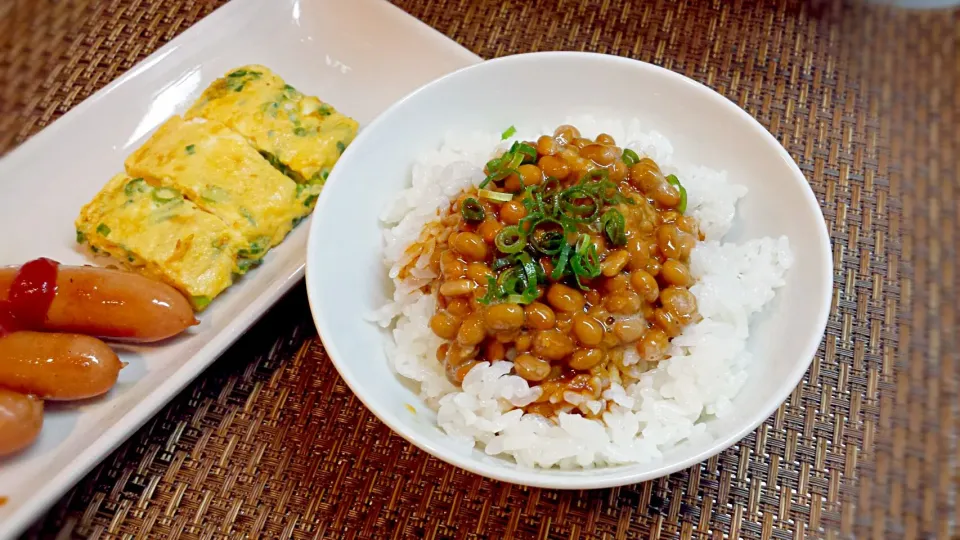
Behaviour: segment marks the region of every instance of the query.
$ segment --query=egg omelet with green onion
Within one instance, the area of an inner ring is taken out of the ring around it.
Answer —
[[[189,120],[173,117],[159,128],[155,134],[125,161],[127,173],[134,177],[143,177],[151,184],[176,189],[199,208],[218,217],[244,237],[249,245],[240,251],[240,257],[260,258],[272,247],[278,245],[298,222],[309,214],[320,189],[319,185],[299,185],[275,169],[242,137],[220,122],[199,118]]]
[[[87,244],[93,252],[104,252],[132,270],[172,285],[189,298],[198,312],[233,283],[234,278],[259,264],[269,249],[281,243],[290,231],[311,212],[327,175],[357,132],[357,123],[316,98],[301,94],[264,66],[250,65],[233,70],[210,85],[184,117],[175,116],[160,126],[154,134],[125,161],[126,174],[115,175],[91,202],[84,206],[75,223],[78,243]]]
[[[198,311],[206,307],[211,300],[232,284],[234,274],[244,271],[237,264],[237,252],[247,246],[244,239],[217,217],[200,209],[172,188],[152,186],[143,179],[120,174],[112,178],[93,200],[83,207],[76,223],[77,241],[88,246],[95,252],[105,252],[131,269],[175,287],[187,297]]]
[[[304,95],[267,68],[260,65],[248,65],[233,70],[210,85],[185,115],[188,119],[200,117],[221,122],[245,137],[276,168],[299,183],[322,184],[340,156],[356,135],[358,128],[356,121],[338,112],[335,108],[315,97]]]

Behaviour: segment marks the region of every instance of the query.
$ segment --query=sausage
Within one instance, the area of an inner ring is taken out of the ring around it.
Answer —
[[[0,457],[15,453],[25,448],[34,442],[40,432],[43,422],[43,401],[35,397],[0,388]]]
[[[30,327],[25,329],[84,334],[115,341],[142,342],[153,342],[171,337],[198,323],[187,299],[174,288],[164,283],[130,272],[92,267],[58,266],[55,271],[56,289],[44,318],[42,312],[38,318],[42,327]],[[0,302],[7,301],[20,269],[16,267],[0,268]]]
[[[114,386],[123,365],[114,351],[101,340],[86,335],[49,333],[26,331],[16,331],[0,338],[0,387],[50,400],[75,400],[93,397],[107,392]]]

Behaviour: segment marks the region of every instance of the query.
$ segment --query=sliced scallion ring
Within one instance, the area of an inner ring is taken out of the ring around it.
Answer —
[[[540,210],[534,210],[519,220],[518,225],[521,230],[528,234],[535,228],[539,221],[546,218]],[[527,206],[529,212],[529,206],[525,203],[531,199],[524,199],[525,206]]]
[[[565,243],[562,248],[552,273],[550,277],[554,280],[558,280],[563,276],[568,263],[572,246],[568,243]]]
[[[495,278],[491,276],[487,276],[487,291],[485,295],[477,301],[481,303],[481,304],[488,305],[494,300],[502,296],[502,294]]]
[[[610,208],[600,217],[600,227],[614,245],[620,246],[625,245],[627,240],[625,234],[625,219],[622,213],[615,208]]]
[[[573,272],[574,278],[579,288],[586,289],[579,278],[594,278],[600,275],[600,262],[596,247],[588,235],[581,235],[577,242],[574,252],[570,258],[570,267]]]
[[[512,294],[520,294],[527,287],[527,278],[521,266],[513,266],[501,272],[496,281],[496,285],[499,289],[501,295]]]
[[[502,257],[494,260],[492,267],[493,271],[498,271],[505,268],[511,266],[514,262],[511,257]]]
[[[484,189],[480,189],[478,193],[479,197],[484,198],[490,200],[501,202],[507,202],[513,199],[513,194]]]
[[[143,178],[136,178],[129,181],[124,187],[124,193],[128,196],[145,191],[147,186]]]
[[[552,256],[557,254],[561,251],[566,240],[565,228],[561,222],[553,218],[543,218],[532,225],[528,233],[529,243],[534,249],[545,255]],[[554,225],[560,228],[560,230],[542,230],[550,225]]]
[[[554,177],[547,177],[541,185],[539,192],[544,200],[553,195],[559,192],[561,185],[560,180]]]
[[[461,206],[461,215],[467,222],[471,222],[475,223],[484,221],[485,216],[484,206],[476,199],[471,197],[464,200]]]
[[[521,253],[516,257],[521,264],[527,278],[528,282],[532,282],[534,286],[537,284],[537,277],[536,266],[529,254],[525,253]]]
[[[680,200],[676,208],[679,213],[684,214],[687,207],[688,197],[686,189],[682,185],[679,180],[675,175],[671,174],[666,177],[667,182],[671,185],[677,187],[680,194]]]
[[[180,192],[175,189],[168,187],[161,187],[154,190],[152,196],[155,201],[165,203],[172,201],[181,197]]]
[[[537,152],[536,148],[530,145],[525,143],[520,143],[515,151],[523,156],[522,163],[531,163],[536,162],[537,156]]]
[[[519,152],[514,152],[510,154],[511,158],[502,165],[501,170],[505,171],[514,172],[523,162],[524,155]]]
[[[594,278],[599,276],[601,272],[599,255],[597,251],[596,245],[590,242],[585,249],[580,252],[579,260],[584,273],[582,274],[586,277]]]
[[[516,225],[511,225],[503,228],[495,237],[495,245],[502,253],[511,254],[520,252],[527,244],[525,236]]]
[[[562,192],[559,196],[559,205],[561,210],[568,218],[581,223],[588,223],[593,221],[597,216],[600,210],[600,203],[595,195],[588,190],[580,186],[574,186]],[[577,203],[580,199],[589,201],[584,204]]]
[[[636,152],[628,148],[624,148],[621,158],[625,165],[631,167],[639,162],[640,158]]]
[[[584,174],[581,178],[580,181],[581,184],[594,180],[609,180],[609,172],[605,169],[592,169]]]

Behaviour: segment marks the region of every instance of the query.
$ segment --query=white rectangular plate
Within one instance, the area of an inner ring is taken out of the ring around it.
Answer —
[[[114,173],[122,171],[124,158],[170,115],[183,112],[207,84],[233,67],[253,63],[265,64],[303,92],[322,98],[364,125],[392,103],[431,79],[480,60],[475,55],[383,0],[234,0],[192,27],[0,161],[0,230],[9,231],[0,247],[0,265],[19,264],[43,255],[71,265],[91,262],[76,248],[73,222],[81,209]],[[308,223],[303,223],[267,257],[266,262],[217,299],[190,334],[158,346],[133,348],[120,356],[129,364],[121,373],[117,386],[103,398],[47,412],[40,439],[27,452],[0,462],[0,496],[8,499],[0,509],[0,538],[12,538],[212,362],[303,276]]]

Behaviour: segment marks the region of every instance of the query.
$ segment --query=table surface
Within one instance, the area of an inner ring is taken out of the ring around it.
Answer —
[[[437,538],[650,538],[957,537],[960,357],[957,333],[960,161],[960,17],[957,12],[916,12],[832,1],[688,2],[609,0],[395,0],[397,5],[485,58],[536,50],[591,50],[650,61],[703,82],[740,105],[769,129],[797,161],[821,203],[834,246],[835,282],[832,309],[825,338],[803,382],[773,416],[740,443],[700,465],[657,480],[616,489],[570,492],[525,488],[488,480],[453,468],[421,452],[392,433],[361,405],[339,378],[315,333],[301,284],[216,363],[66,495],[25,535],[31,538],[351,538],[388,537]],[[37,0],[0,0],[0,153],[25,140],[220,5],[216,0]]]

